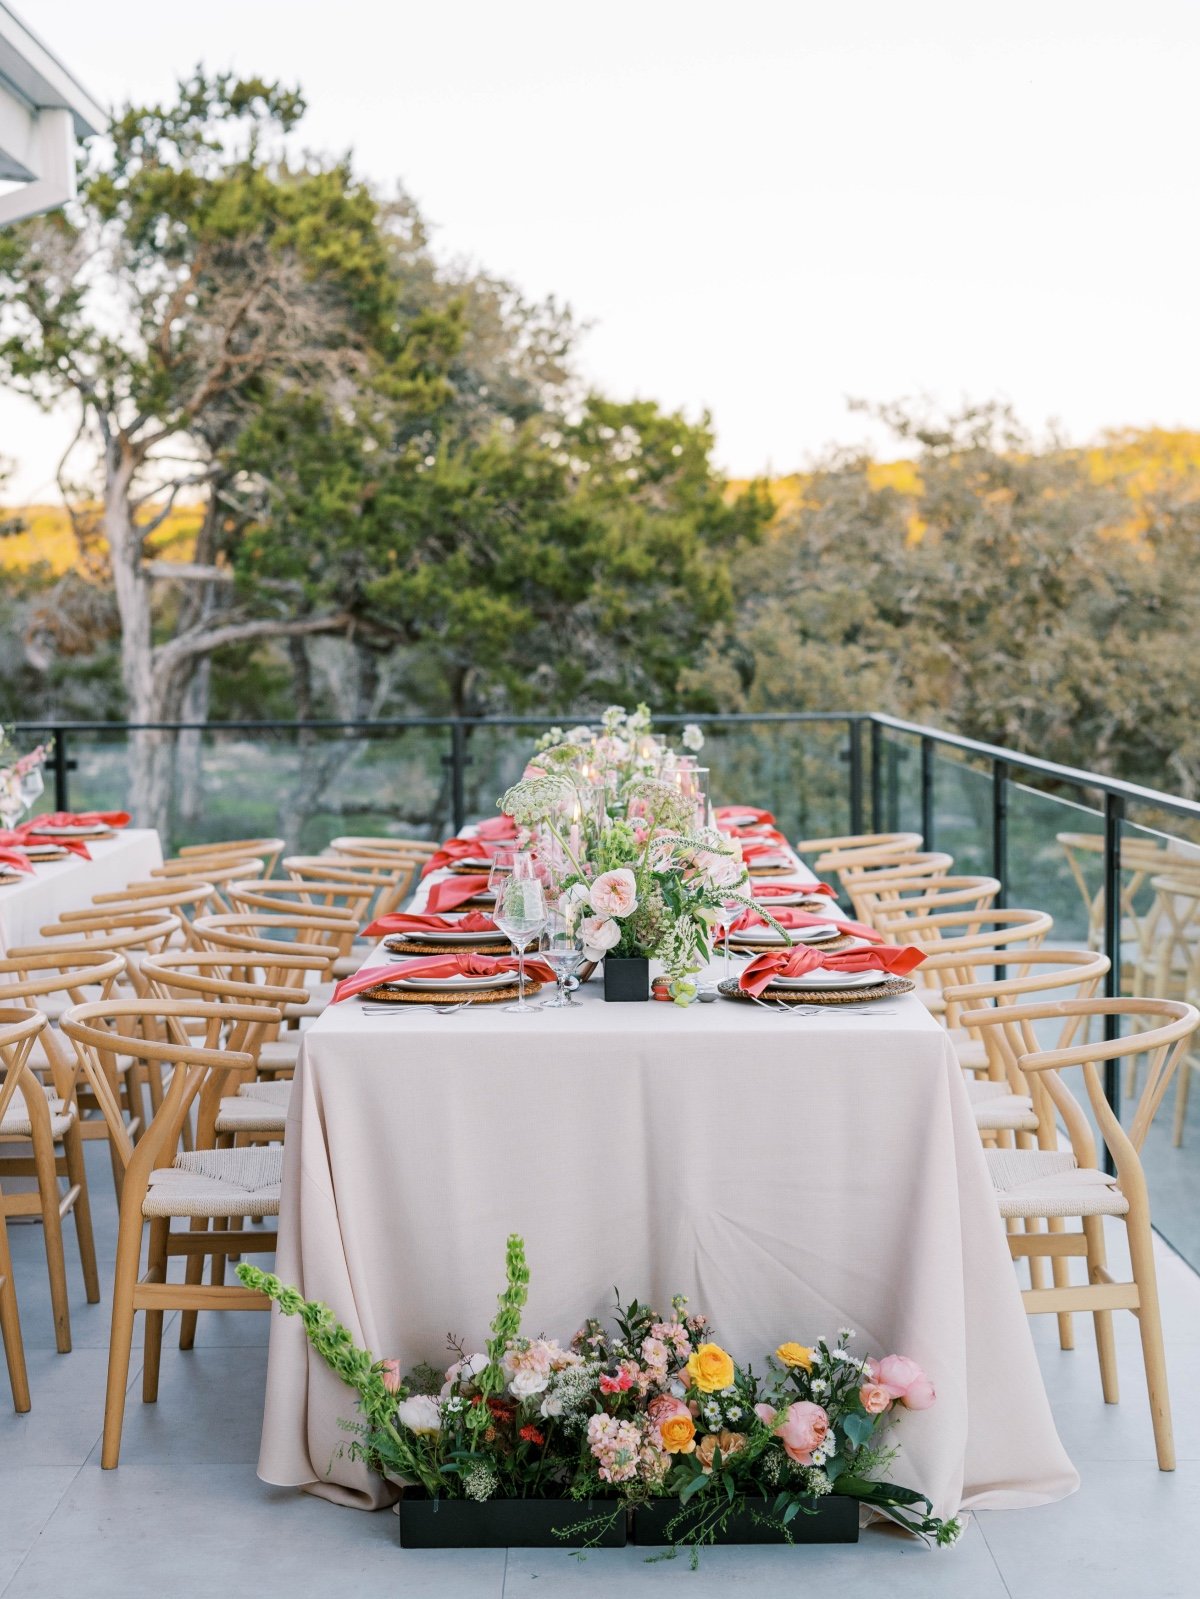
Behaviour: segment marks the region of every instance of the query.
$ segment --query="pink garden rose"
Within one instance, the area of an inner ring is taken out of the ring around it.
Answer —
[[[626,917],[636,909],[638,904],[636,880],[633,872],[627,868],[617,868],[601,874],[592,882],[590,896],[593,907],[602,916]]]
[[[884,1414],[891,1407],[892,1395],[887,1388],[877,1383],[866,1383],[859,1389],[859,1399],[867,1414],[872,1416]]]
[[[768,1427],[773,1427],[777,1418],[777,1412],[775,1408],[765,1403],[756,1403],[753,1408],[760,1420]]]
[[[399,1362],[394,1359],[385,1359],[380,1363],[381,1375],[385,1389],[391,1394],[396,1394],[402,1385],[401,1367]]]
[[[579,924],[579,932],[587,959],[598,960],[602,958],[606,950],[613,948],[621,939],[621,930],[615,919],[607,916],[584,917]]]
[[[910,1410],[927,1409],[934,1404],[936,1396],[932,1383],[916,1362],[902,1355],[891,1355],[876,1363],[872,1363],[868,1374],[873,1382],[885,1388],[893,1399],[902,1403]]]
[[[797,1401],[790,1405],[784,1415],[783,1421],[777,1425],[776,1431],[789,1457],[800,1464],[807,1465],[812,1464],[812,1452],[823,1444],[829,1429],[829,1417],[822,1407],[809,1401]]]

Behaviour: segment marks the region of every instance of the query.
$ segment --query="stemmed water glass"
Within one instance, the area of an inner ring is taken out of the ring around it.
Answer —
[[[497,926],[509,941],[518,962],[519,984],[517,1001],[504,1007],[508,1011],[527,1013],[541,1007],[527,1005],[524,996],[525,950],[530,940],[540,934],[546,922],[547,912],[543,886],[537,877],[517,876],[514,863],[513,873],[501,874],[496,891],[496,901],[493,918]]]
[[[558,910],[553,910],[548,913],[541,939],[541,956],[554,970],[557,986],[557,997],[541,1002],[542,1008],[582,1008],[567,992],[566,983],[575,972],[583,959],[583,944],[577,918]]]
[[[730,958],[729,935],[732,924],[737,920],[744,907],[735,901],[724,901],[713,913],[714,925],[721,930],[723,937],[723,949],[724,961],[723,980],[728,982],[730,975]]]

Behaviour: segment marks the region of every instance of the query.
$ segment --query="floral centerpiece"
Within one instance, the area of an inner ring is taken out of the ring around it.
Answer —
[[[714,1341],[707,1319],[676,1297],[667,1316],[637,1301],[617,1306],[613,1328],[588,1319],[570,1342],[523,1336],[520,1319],[530,1281],[522,1239],[508,1238],[505,1285],[485,1348],[471,1353],[451,1339],[452,1362],[444,1371],[423,1365],[403,1376],[399,1362],[361,1351],[328,1310],[247,1263],[237,1267],[242,1283],[268,1294],[285,1314],[298,1314],[313,1348],[357,1395],[360,1415],[350,1452],[421,1500],[557,1501],[558,1535],[582,1545],[602,1541],[633,1509],[637,1542],[699,1545],[744,1540],[738,1531],[750,1523],[790,1543],[827,1520],[823,1508],[866,1502],[929,1543],[952,1544],[962,1530],[959,1521],[935,1518],[925,1496],[880,1477],[898,1453],[889,1430],[903,1414],[934,1405],[934,1387],[914,1361],[896,1354],[874,1361],[849,1354],[850,1330],[808,1346],[783,1342],[760,1380]]]
[[[17,746],[11,732],[0,725],[0,823],[9,828],[43,791],[44,785],[41,770],[53,748],[52,742],[35,748],[20,755],[15,754]]]
[[[711,826],[697,826],[695,800],[683,786],[646,770],[652,756],[638,753],[638,742],[650,725],[645,706],[630,716],[615,706],[598,736],[577,728],[560,742],[542,742],[523,778],[499,799],[499,808],[514,820],[554,873],[563,904],[577,921],[588,961],[656,958],[662,962],[672,999],[684,1005],[696,998],[694,976],[709,959],[713,927],[740,909],[755,910],[791,944],[791,937],[751,894],[740,843]]]

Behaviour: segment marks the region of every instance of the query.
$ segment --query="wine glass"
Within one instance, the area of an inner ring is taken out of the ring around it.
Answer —
[[[728,982],[730,975],[730,960],[729,937],[730,928],[744,908],[737,901],[724,901],[714,912],[714,925],[720,929],[723,935],[723,949],[724,961],[723,980]]]
[[[557,986],[557,997],[542,1002],[542,1008],[583,1008],[569,996],[565,985],[581,963],[583,956],[583,942],[577,919],[559,909],[549,912],[541,937],[540,955],[554,970]]]
[[[524,994],[524,960],[526,947],[530,940],[540,934],[546,922],[547,912],[542,883],[535,877],[518,877],[515,872],[503,878],[498,888],[493,918],[497,926],[509,941],[518,962],[519,984],[517,1002],[504,1006],[505,1010],[526,1013],[538,1008],[526,1004]]]
[[[26,809],[26,803],[21,790],[21,783],[14,772],[10,770],[6,772],[0,772],[0,822],[8,831],[13,828]]]

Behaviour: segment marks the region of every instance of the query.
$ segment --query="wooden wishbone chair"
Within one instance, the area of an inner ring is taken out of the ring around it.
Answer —
[[[404,896],[412,876],[412,863],[404,860],[368,862],[362,858],[353,859],[334,855],[284,857],[282,867],[296,883],[344,882],[371,889],[371,896],[361,911],[364,922],[394,910]]]
[[[982,913],[971,910],[943,911],[913,916],[881,917],[875,927],[886,939],[915,944],[928,956],[944,953],[966,954],[973,950],[1002,946],[1039,947],[1053,927],[1053,918],[1047,913],[1030,909],[991,907]],[[927,973],[928,960],[916,969],[918,995],[933,1013],[943,1017],[951,1028],[957,1025],[952,1014],[947,1016],[942,981],[945,967],[932,966]]]
[[[100,1291],[77,1095],[75,1053],[49,1024],[41,1033],[25,1063],[24,1076],[0,1121],[0,1143],[30,1145],[32,1154],[0,1159],[0,1177],[36,1178],[37,1193],[16,1192],[0,1198],[0,1215],[41,1217],[57,1346],[63,1354],[71,1349],[70,1317],[62,1223],[67,1213],[73,1213],[87,1302],[99,1303]],[[26,1005],[40,1010],[48,997],[64,998],[69,1005],[90,998],[109,998],[125,966],[121,955],[89,950],[68,954],[51,950],[0,960],[0,1005]],[[102,1120],[94,1131],[108,1135]]]
[[[921,850],[923,843],[922,835],[914,832],[895,832],[891,833],[868,833],[800,840],[793,845],[795,852],[803,857],[817,857],[813,863],[816,871],[837,870],[844,864],[873,864],[890,856]]]
[[[236,859],[262,858],[265,876],[273,876],[287,842],[280,838],[254,838],[183,846],[178,850],[176,860],[196,862],[199,875],[207,875],[202,869],[202,863],[211,861],[215,866]]]
[[[11,1255],[3,1206],[0,1204],[0,1340],[3,1344],[14,1407],[17,1413],[28,1413],[31,1403]],[[35,1010],[6,1006],[0,1009],[0,1098],[0,1123],[5,1119],[15,1098],[26,1069],[26,1062],[35,1041],[47,1025],[45,1017]]]
[[[378,836],[340,836],[332,839],[328,848],[341,855],[374,855],[403,856],[425,861],[439,850],[440,843],[427,839],[400,839]]]
[[[1029,1084],[1039,1125],[1054,1126],[1056,1113],[1065,1127],[1070,1149],[998,1150],[985,1152],[1002,1218],[1078,1218],[1079,1232],[1009,1234],[1013,1257],[1044,1255],[1056,1260],[1082,1256],[1087,1266],[1087,1283],[1025,1290],[1022,1295],[1028,1314],[1088,1311],[1093,1313],[1104,1401],[1115,1404],[1120,1396],[1111,1311],[1128,1308],[1137,1315],[1159,1468],[1174,1470],[1175,1460],[1148,1190],[1139,1152],[1188,1042],[1200,1024],[1200,1011],[1184,1002],[1133,998],[1072,1000],[966,1011],[961,1018],[965,1026],[1002,1028],[1018,1069]],[[1147,1078],[1128,1129],[1124,1128],[1107,1100],[1099,1064],[1123,1059],[1133,1049],[1148,1058]],[[1092,1043],[1080,1038],[1061,1049],[1039,1048],[1033,1030],[1037,1021],[1073,1019],[1083,1023],[1109,1017],[1137,1022],[1139,1030],[1126,1037]],[[1133,1280],[1119,1283],[1108,1270],[1103,1228],[1106,1215],[1122,1221],[1126,1231]],[[1115,1167],[1115,1176],[1103,1172],[1091,1121],[1060,1075],[1074,1066],[1081,1068],[1091,1115]]]
[[[254,953],[267,957],[288,953],[312,957],[315,980],[305,982],[308,999],[288,1007],[285,1014],[290,1023],[320,1015],[332,998],[334,965],[343,952],[347,933],[352,938],[356,925],[352,918],[337,918],[331,914],[315,914],[251,911],[198,918],[194,928],[203,948]]]
[[[217,1091],[230,1074],[253,1070],[253,1043],[259,1029],[279,1020],[279,1011],[267,1006],[158,999],[153,1001],[101,1001],[71,1008],[61,1022],[110,1121],[110,1131],[125,1167],[121,1198],[101,1465],[110,1470],[118,1464],[135,1313],[145,1312],[143,1402],[157,1401],[164,1313],[171,1310],[268,1309],[266,1297],[232,1285],[167,1281],[170,1256],[204,1257],[274,1251],[275,1233],[247,1229],[173,1231],[172,1220],[195,1222],[234,1217],[262,1218],[279,1214],[282,1146],[177,1152],[183,1123],[211,1075],[217,1079]],[[171,1068],[170,1084],[161,1106],[136,1147],[129,1139],[109,1085],[106,1056],[130,1054]],[[148,1273],[139,1279],[142,1240],[149,1224]],[[205,1029],[199,1039],[189,1036],[187,1024],[200,1021]]]
[[[850,899],[856,918],[873,926],[888,904],[896,900],[905,889],[927,888],[948,874],[953,864],[953,857],[944,852],[912,852],[874,866],[841,867],[836,872],[843,893]]]
[[[183,939],[191,943],[190,926],[195,916],[206,913],[220,903],[214,885],[206,880],[155,879],[148,881],[129,883],[123,890],[94,895],[90,910],[151,910],[163,914],[177,915],[181,919]],[[86,917],[88,910],[63,912],[61,920],[68,922]]]
[[[252,881],[263,877],[264,863],[260,858],[239,858],[223,863],[209,863],[204,872],[204,880],[212,886],[211,910],[215,911],[231,909],[223,891],[223,885],[231,881]],[[162,866],[151,869],[151,877],[165,883],[181,879],[194,880],[197,874],[194,861],[166,861]]]

